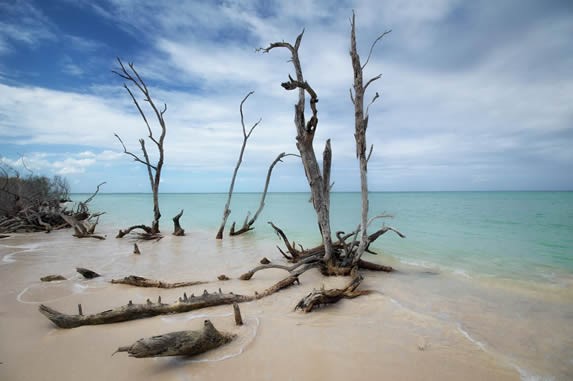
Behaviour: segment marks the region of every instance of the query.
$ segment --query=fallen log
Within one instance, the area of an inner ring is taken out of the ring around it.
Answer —
[[[57,326],[61,328],[74,328],[86,325],[94,325],[116,323],[167,314],[179,313],[183,313],[208,307],[252,301],[256,298],[251,296],[238,295],[231,293],[209,293],[205,290],[203,295],[197,297],[192,294],[190,298],[185,294],[177,302],[170,304],[161,303],[159,299],[157,303],[150,302],[149,298],[145,304],[135,304],[130,301],[127,305],[108,310],[103,312],[89,315],[70,315],[62,313],[42,304],[39,307],[39,311]]]
[[[174,288],[185,287],[197,285],[207,283],[202,281],[180,282],[171,283],[142,277],[134,275],[130,275],[120,279],[112,279],[110,283],[119,284],[124,284],[139,287],[149,287],[169,289]]]
[[[47,276],[42,277],[39,279],[43,282],[49,282],[56,281],[67,280],[66,278],[61,275],[49,275]]]
[[[200,330],[193,330],[174,332],[147,338],[143,338],[128,346],[119,347],[115,353],[120,352],[127,352],[130,357],[143,358],[154,357],[177,356],[191,356],[203,353],[207,351],[228,343],[234,339],[236,335],[218,331],[213,325],[210,320],[204,320],[204,327]]]
[[[81,274],[84,278],[88,279],[92,279],[100,276],[101,275],[91,270],[84,268],[76,268],[76,271]]]

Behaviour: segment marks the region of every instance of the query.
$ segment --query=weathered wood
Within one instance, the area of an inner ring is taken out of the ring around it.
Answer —
[[[344,298],[353,298],[371,293],[371,291],[356,291],[356,289],[360,284],[363,279],[355,267],[351,272],[351,279],[348,285],[342,289],[327,289],[315,290],[303,298],[299,302],[295,307],[295,310],[299,309],[307,313],[312,311],[314,308],[329,304],[335,303]]]
[[[92,238],[101,240],[105,240],[104,236],[94,234],[99,218],[97,218],[95,223],[91,223],[86,219],[81,221],[77,220],[74,216],[61,213],[62,219],[66,221],[74,230],[73,236],[79,238]]]
[[[0,234],[0,239],[11,237],[8,235],[4,235]]]
[[[130,303],[124,306],[112,309],[99,313],[88,315],[70,315],[62,313],[42,304],[38,310],[57,326],[61,328],[74,328],[86,325],[94,325],[115,323],[145,318],[160,315],[179,313],[183,313],[204,308],[235,303],[245,302],[254,300],[254,297],[234,294],[230,293],[208,293],[205,291],[202,295],[197,297],[193,295],[188,298],[186,294],[176,302],[171,304],[158,303],[154,303],[149,300],[145,303],[140,304]]]
[[[318,97],[314,90],[304,78],[299,57],[299,48],[304,32],[303,30],[297,37],[294,45],[283,41],[271,43],[268,47],[260,50],[267,53],[276,48],[286,48],[290,53],[290,60],[295,68],[296,80],[289,76],[289,81],[280,85],[287,90],[298,90],[298,101],[295,107],[295,116],[294,120],[297,134],[296,139],[296,145],[301,157],[308,183],[311,190],[312,199],[324,245],[324,261],[330,261],[333,255],[331,231],[330,226],[329,197],[326,193],[330,191],[330,184],[325,184],[314,150],[313,142],[318,122],[318,113],[317,109]],[[310,120],[306,121],[305,114],[305,96],[308,92],[310,99],[310,106],[312,113]]]
[[[244,221],[243,226],[239,230],[235,230],[235,221],[232,225],[230,231],[230,236],[236,236],[247,232],[254,229],[253,225],[262,211],[265,205],[265,201],[271,177],[273,169],[278,162],[282,162],[282,158],[289,156],[300,156],[293,154],[288,154],[284,153],[279,154],[275,160],[270,165],[268,170],[264,189],[261,198],[259,206],[256,212],[253,217],[249,219],[249,213]]]
[[[164,115],[167,110],[166,103],[161,111],[152,98],[146,84],[135,68],[133,63],[128,64],[130,72],[124,65],[118,56],[119,70],[111,71],[135,86],[141,93],[144,97],[144,101],[150,106],[161,128],[159,139],[155,137],[145,114],[142,108],[128,85],[124,83],[124,87],[128,93],[146,125],[148,133],[148,138],[157,148],[158,159],[155,165],[151,164],[149,156],[144,139],[139,139],[140,146],[143,154],[143,159],[127,150],[126,146],[118,134],[114,134],[124,148],[124,153],[130,156],[136,161],[146,166],[153,196],[153,206],[154,218],[148,234],[157,236],[160,232],[159,227],[159,221],[161,217],[158,194],[162,169],[164,162],[164,141],[166,133],[166,124]],[[118,234],[117,238],[123,237],[126,233],[122,235]]]
[[[355,110],[355,127],[356,155],[359,161],[361,189],[361,212],[360,235],[359,245],[351,254],[352,265],[355,265],[368,248],[370,242],[367,231],[368,229],[368,213],[369,209],[368,194],[368,186],[367,169],[368,161],[371,155],[373,147],[371,147],[370,152],[367,157],[366,150],[366,133],[368,125],[368,107],[364,111],[364,98],[366,89],[370,84],[379,79],[381,75],[372,78],[364,86],[363,79],[363,70],[369,60],[375,44],[385,35],[389,33],[388,31],[378,37],[372,45],[367,59],[364,65],[361,65],[360,57],[357,50],[356,39],[355,16],[353,11],[351,22],[351,46],[350,53],[354,75],[354,95],[352,98]],[[370,104],[374,103],[380,96],[376,93]]]
[[[81,274],[84,278],[89,279],[94,279],[92,278],[100,277],[100,274],[88,269],[79,267],[81,268],[76,268],[76,271]]]
[[[137,244],[138,243],[134,243],[134,245],[133,254],[140,255],[141,253],[139,248]]]
[[[231,280],[230,279],[230,278],[224,274],[222,274],[218,276],[218,280],[223,281]]]
[[[49,275],[47,276],[42,277],[39,279],[43,282],[49,282],[56,281],[67,280],[64,276],[60,275]]]
[[[177,215],[173,217],[174,229],[173,235],[176,236],[184,236],[185,234],[185,232],[183,228],[181,227],[180,223],[180,219],[183,214],[184,210],[182,209]]]
[[[134,286],[139,287],[145,287],[162,288],[167,289],[174,288],[187,287],[207,283],[201,281],[179,282],[172,283],[151,279],[146,278],[134,275],[130,275],[120,279],[112,279],[110,283],[118,284],[122,284]]]
[[[239,306],[237,303],[233,303],[233,305],[235,324],[238,326],[242,326],[243,324],[243,322]]]
[[[126,229],[120,229],[116,237],[117,238],[122,238],[126,235],[130,233],[134,230],[139,229],[143,230],[143,233],[138,233],[138,239],[149,240],[159,239],[163,236],[158,232],[154,234],[153,228],[147,226],[145,225],[141,224],[139,225],[133,225]]]
[[[263,257],[260,261],[260,263],[264,265],[265,264],[269,264],[271,263],[269,259],[265,257]]]
[[[195,331],[193,330],[174,332],[142,339],[129,346],[119,347],[116,352],[127,352],[130,357],[143,358],[154,357],[177,356],[191,356],[203,353],[207,351],[228,343],[237,336],[229,333],[220,332],[214,327],[210,320],[204,320],[204,327],[200,330]]]
[[[233,173],[226,203],[223,212],[222,221],[216,236],[216,239],[223,239],[223,233],[228,217],[231,214],[230,205],[233,191],[237,174],[242,161],[247,142],[253,131],[257,127],[261,121],[261,118],[252,126],[248,132],[247,132],[244,121],[243,105],[250,95],[251,95],[255,92],[251,91],[244,97],[240,104],[240,111],[242,130],[243,136],[243,140],[238,160],[234,169]]]

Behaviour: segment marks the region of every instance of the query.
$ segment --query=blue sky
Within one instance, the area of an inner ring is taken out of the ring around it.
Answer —
[[[130,150],[138,151],[138,138],[145,136],[145,127],[122,86],[122,80],[110,72],[116,67],[115,56],[134,62],[158,103],[168,103],[165,171],[160,189],[164,192],[226,192],[242,139],[238,103],[250,91],[255,91],[244,106],[247,124],[263,119],[250,139],[236,185],[236,191],[261,191],[268,166],[279,152],[296,152],[293,108],[297,95],[279,87],[292,71],[286,51],[277,50],[265,55],[254,51],[274,41],[293,41],[302,29],[306,28],[300,52],[305,78],[319,94],[319,124],[314,144],[320,153],[327,137],[332,139],[334,191],[359,191],[358,165],[354,155],[353,110],[348,93],[353,81],[349,53],[349,18],[355,9],[359,50],[364,60],[372,42],[382,31],[393,29],[376,48],[364,76],[383,75],[369,90],[382,96],[371,108],[368,141],[375,146],[369,169],[370,189],[381,191],[463,190],[572,190],[573,180],[573,2],[521,0],[477,1],[439,0],[273,1],[46,0],[42,1],[0,0],[0,155],[3,161],[26,173],[20,159],[37,174],[65,175],[75,192],[91,192],[99,182],[107,181],[106,192],[148,192],[145,168],[124,155],[114,133],[120,134]],[[297,158],[289,158],[275,169],[271,191],[305,191],[307,186],[302,167]]]

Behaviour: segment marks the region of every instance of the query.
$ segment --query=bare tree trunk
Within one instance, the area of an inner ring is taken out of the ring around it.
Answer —
[[[144,139],[139,139],[140,146],[143,154],[144,159],[128,151],[121,138],[116,133],[115,135],[122,145],[124,153],[132,157],[136,161],[146,166],[153,196],[153,209],[154,217],[149,234],[156,235],[160,234],[159,223],[161,216],[159,205],[159,187],[162,169],[164,162],[164,140],[166,133],[166,124],[164,118],[164,114],[167,109],[166,103],[161,111],[155,104],[145,83],[134,67],[133,63],[129,63],[128,65],[131,72],[126,69],[121,60],[117,58],[120,67],[119,71],[112,72],[136,86],[144,97],[144,101],[148,103],[152,110],[160,126],[161,130],[159,140],[155,137],[145,114],[130,88],[124,83],[124,87],[128,92],[146,125],[148,132],[148,139],[156,145],[158,153],[158,159],[156,164],[152,165],[146,148]]]
[[[317,94],[304,79],[298,53],[304,30],[298,36],[294,45],[284,42],[276,42],[261,50],[266,53],[275,48],[287,48],[291,54],[291,58],[296,74],[296,80],[289,76],[289,81],[280,85],[287,90],[299,90],[299,98],[295,108],[295,124],[297,133],[296,144],[299,151],[311,192],[313,204],[317,217],[325,249],[324,260],[328,262],[334,261],[333,255],[329,213],[329,198],[328,194],[330,190],[329,183],[326,187],[313,147],[313,140],[318,121],[316,104],[318,100]],[[310,120],[306,123],[305,116],[305,93],[309,93],[312,113]]]
[[[223,214],[222,221],[216,236],[216,239],[223,239],[223,233],[228,217],[231,213],[230,206],[232,195],[237,174],[242,161],[248,138],[250,137],[252,133],[256,126],[260,123],[261,119],[255,123],[247,134],[246,128],[244,123],[243,106],[248,97],[255,92],[251,91],[244,97],[240,104],[240,111],[242,128],[243,136],[243,140],[238,160],[233,173],[230,186],[227,200],[224,209]]]
[[[371,46],[370,53],[365,64],[361,66],[360,57],[357,51],[355,25],[355,14],[353,13],[351,24],[351,48],[350,53],[354,75],[354,96],[350,92],[355,111],[355,127],[356,155],[359,162],[361,186],[361,210],[360,239],[358,248],[353,254],[352,264],[356,265],[369,245],[369,239],[367,231],[368,227],[368,214],[369,210],[368,189],[367,169],[368,161],[372,152],[372,147],[368,156],[366,154],[366,132],[368,125],[368,107],[364,113],[364,96],[366,89],[370,84],[379,79],[381,75],[371,78],[364,86],[363,81],[363,70],[369,60],[374,46],[387,32],[378,37]],[[379,96],[377,92],[370,104],[372,104]]]

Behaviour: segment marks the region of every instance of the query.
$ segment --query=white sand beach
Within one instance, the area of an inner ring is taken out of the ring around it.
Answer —
[[[174,302],[183,292],[199,294],[205,289],[212,291],[223,290],[248,295],[264,289],[285,276],[282,270],[270,270],[257,273],[250,282],[235,279],[242,273],[255,266],[264,255],[273,261],[282,261],[273,242],[260,243],[250,235],[216,242],[210,233],[193,232],[185,237],[166,236],[159,242],[140,242],[141,255],[132,255],[132,240],[114,238],[114,232],[109,230],[105,241],[72,238],[70,231],[17,235],[1,240],[0,291],[0,379],[5,380],[217,380],[228,379],[253,380],[421,380],[516,380],[520,378],[517,370],[500,357],[489,352],[457,326],[408,309],[388,295],[397,284],[389,281],[395,274],[366,273],[362,288],[375,290],[373,294],[342,302],[308,314],[292,311],[298,300],[314,288],[343,286],[346,278],[325,278],[312,270],[301,277],[300,284],[258,301],[240,304],[246,325],[235,328],[231,306],[214,307],[182,314],[162,316],[115,324],[59,329],[38,312],[38,306],[43,303],[62,312],[75,313],[80,302],[86,315],[126,304],[128,300],[138,303],[161,296],[164,302]],[[175,331],[200,328],[204,319],[210,319],[218,329],[238,334],[238,338],[230,344],[195,358],[134,359],[124,353],[112,354],[119,346],[128,345],[140,338]],[[182,289],[163,290],[111,284],[109,280],[131,274],[169,281],[203,280],[211,283]],[[87,267],[102,274],[101,278],[85,280],[73,270],[78,266]],[[40,282],[40,277],[50,274],[63,274],[68,280],[49,283]],[[230,281],[218,281],[217,276],[224,273],[230,277]]]

